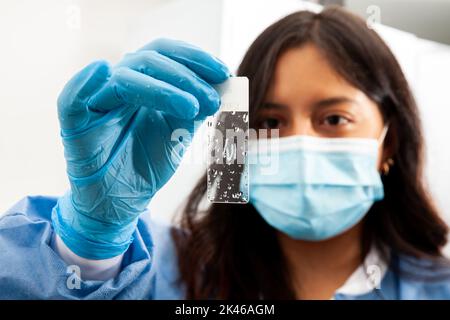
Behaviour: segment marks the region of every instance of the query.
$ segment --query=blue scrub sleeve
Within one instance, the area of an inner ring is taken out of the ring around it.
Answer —
[[[74,267],[66,265],[54,249],[53,239],[55,234],[52,228],[51,219],[52,208],[56,205],[57,198],[41,197],[27,197],[19,202],[0,218],[0,299],[163,299],[177,299],[182,297],[181,291],[174,285],[176,277],[176,268],[174,257],[173,246],[170,241],[170,230],[157,225],[148,220],[140,219],[138,223],[138,227],[134,234],[134,240],[124,256],[120,273],[113,279],[106,281],[78,281]],[[160,250],[154,250],[154,240],[151,233],[160,239]],[[157,270],[161,264],[166,268],[161,273]],[[144,215],[149,216],[147,211]]]

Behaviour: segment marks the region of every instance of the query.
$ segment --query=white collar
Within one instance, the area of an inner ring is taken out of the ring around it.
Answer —
[[[383,278],[388,268],[387,262],[382,259],[379,250],[372,244],[370,251],[366,256],[363,263],[355,270],[341,287],[336,290],[335,294],[356,295],[360,295],[368,293],[375,289],[379,289]]]

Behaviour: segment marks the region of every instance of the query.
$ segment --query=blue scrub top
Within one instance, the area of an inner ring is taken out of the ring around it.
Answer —
[[[169,226],[153,221],[148,213],[143,214],[138,224],[133,243],[125,254],[119,276],[107,281],[82,281],[79,288],[67,285],[69,277],[73,278],[73,273],[55,251],[53,242],[54,234],[51,223],[51,212],[56,203],[57,198],[45,197],[26,197],[10,209],[0,220],[0,299],[184,299],[184,289],[182,285],[177,284],[178,273],[176,253],[171,237]],[[430,260],[413,258],[402,255],[395,255],[381,283],[380,288],[363,295],[350,295],[336,294],[334,299],[450,299],[450,268],[436,265]],[[399,272],[394,272],[394,266],[398,266]],[[413,273],[414,277],[406,275]]]

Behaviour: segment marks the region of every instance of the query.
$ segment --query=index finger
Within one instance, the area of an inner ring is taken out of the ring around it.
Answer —
[[[137,51],[148,50],[153,50],[174,60],[186,66],[197,74],[206,81],[212,84],[220,83],[226,80],[231,75],[226,65],[221,61],[212,55],[195,46],[182,41],[162,38],[160,38],[151,42]]]

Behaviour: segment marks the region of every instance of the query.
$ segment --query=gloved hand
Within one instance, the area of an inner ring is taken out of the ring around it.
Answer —
[[[132,241],[132,235],[136,227],[139,215],[144,211],[152,197],[169,179],[178,167],[185,149],[191,142],[196,124],[217,111],[220,105],[219,96],[211,85],[223,82],[230,75],[227,67],[216,58],[195,47],[180,41],[157,39],[134,53],[128,54],[114,68],[102,61],[92,63],[75,75],[64,88],[58,99],[58,112],[69,180],[71,188],[58,202],[52,213],[53,226],[56,232],[67,246],[79,256],[90,259],[104,259],[113,257],[125,252]],[[179,139],[172,139],[172,132],[177,129],[184,129],[188,134]]]

